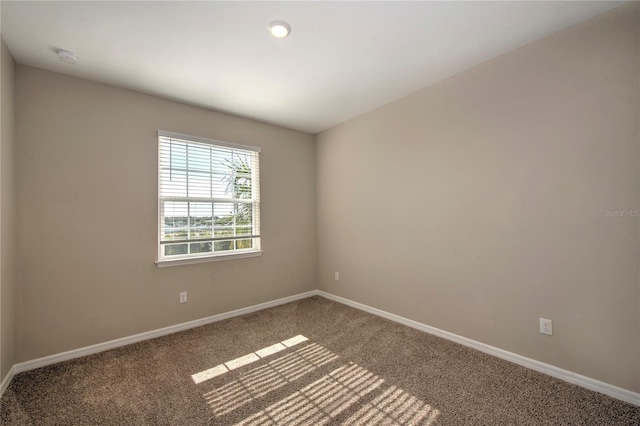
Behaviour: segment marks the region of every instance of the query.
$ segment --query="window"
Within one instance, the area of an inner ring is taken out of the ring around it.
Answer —
[[[233,257],[242,257],[260,255],[259,148],[159,131],[159,245],[158,264],[191,263]]]

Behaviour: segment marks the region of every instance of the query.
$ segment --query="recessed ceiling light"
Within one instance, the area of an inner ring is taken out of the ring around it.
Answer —
[[[274,21],[269,23],[268,27],[269,31],[273,37],[280,38],[284,38],[289,35],[291,31],[291,27],[286,22],[282,21]]]
[[[68,64],[77,64],[78,60],[78,59],[75,53],[62,49],[57,50],[58,59],[61,61]]]

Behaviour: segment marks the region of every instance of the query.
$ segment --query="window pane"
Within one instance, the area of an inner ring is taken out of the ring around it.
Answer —
[[[160,160],[161,168],[186,169],[186,143],[165,138],[161,138],[160,153]]]
[[[251,199],[253,194],[252,191],[252,182],[251,177],[244,174],[236,174],[234,178],[233,189],[234,198],[241,199]]]
[[[212,171],[218,173],[224,173],[228,172],[228,165],[232,160],[233,155],[231,149],[219,148],[213,147],[211,152],[212,158]]]
[[[211,178],[210,173],[189,171],[188,178],[188,197],[211,197]]]
[[[230,240],[232,241],[216,241],[214,244],[214,251],[216,252],[233,250],[234,248],[234,241]]]
[[[247,239],[245,240],[236,240],[236,249],[248,249],[253,247],[253,240],[251,239]]]
[[[189,230],[189,239],[198,239],[211,238],[213,229],[212,227],[213,223],[212,216],[212,203],[191,202],[190,205]]]
[[[174,244],[170,245],[166,245],[164,246],[164,250],[165,256],[167,256],[182,255],[187,254],[188,250],[187,244]]]
[[[252,235],[252,227],[236,227],[236,236],[247,236]]]
[[[234,210],[235,222],[237,226],[244,226],[251,225],[253,221],[253,209],[252,204],[242,203],[236,203],[234,206]]]
[[[162,241],[187,239],[188,221],[187,222],[188,203],[184,202],[172,202],[168,201],[163,203],[163,210],[164,216],[161,228],[161,237]]]
[[[235,221],[234,210],[234,203],[214,203],[214,237],[233,236],[234,234],[234,225]]]
[[[187,172],[178,170],[163,170],[161,177],[161,196],[187,196]]]
[[[195,254],[196,253],[204,253],[211,252],[212,250],[212,243],[210,242],[200,242],[198,243],[191,243],[190,246],[190,252]]]
[[[252,199],[252,186],[251,182],[252,170],[252,162],[249,156],[243,153],[234,152],[232,160],[228,163],[227,190],[234,198],[247,199]]]
[[[212,197],[221,198],[227,198],[225,197],[231,198],[232,194],[227,191],[228,182],[227,184],[227,178],[226,178],[228,174],[223,172],[214,172],[212,175]]]
[[[210,147],[194,144],[189,146],[188,153],[188,166],[189,170],[198,171],[205,171],[210,172],[211,161],[210,154]]]

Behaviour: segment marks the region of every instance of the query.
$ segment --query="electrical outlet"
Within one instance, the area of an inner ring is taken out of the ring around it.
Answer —
[[[179,298],[179,302],[182,303],[186,303],[187,301],[187,292],[181,292]]]
[[[543,318],[539,318],[539,321],[540,333],[550,335],[554,334],[553,333],[552,320]]]
[[[339,281],[340,277],[340,276],[339,272],[335,272],[334,275],[335,281]]]

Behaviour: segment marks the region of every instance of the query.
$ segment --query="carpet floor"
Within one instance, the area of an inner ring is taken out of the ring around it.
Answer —
[[[0,420],[3,425],[318,425],[325,424],[378,425],[640,425],[640,408],[576,386],[466,347],[354,309],[320,297],[313,297],[270,309],[22,373],[15,376],[0,403]]]

